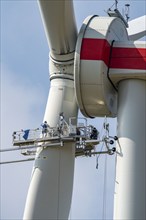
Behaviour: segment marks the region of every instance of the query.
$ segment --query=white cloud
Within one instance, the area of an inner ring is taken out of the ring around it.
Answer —
[[[19,130],[22,128],[29,128],[34,126],[38,127],[42,121],[46,96],[43,94],[44,92],[40,86],[32,85],[28,83],[21,81],[17,74],[12,72],[5,66],[1,64],[1,148],[8,148],[12,147],[12,132],[15,130]],[[24,164],[21,163],[17,164],[1,165],[1,202],[1,219],[5,220],[6,219],[22,219],[23,209],[24,209],[28,186],[32,168],[32,161]],[[15,152],[2,153],[1,157],[1,161],[13,160],[22,158],[19,151],[13,151]]]

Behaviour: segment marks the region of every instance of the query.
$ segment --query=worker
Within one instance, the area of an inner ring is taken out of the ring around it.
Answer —
[[[68,129],[68,125],[66,121],[65,120],[64,114],[62,111],[59,115],[59,121],[57,125],[57,129],[59,133],[60,136],[60,134],[63,135],[67,136],[69,132]]]
[[[81,132],[79,128],[76,128],[76,134],[77,136],[76,140],[79,141],[80,139]]]
[[[44,137],[47,136],[49,126],[47,122],[48,121],[43,121],[45,122],[41,124],[42,128],[42,133]]]
[[[64,122],[64,115],[62,111],[59,116],[59,124],[62,129]]]
[[[95,127],[93,127],[91,133],[90,138],[93,139],[97,139],[98,137],[98,135],[99,133]]]

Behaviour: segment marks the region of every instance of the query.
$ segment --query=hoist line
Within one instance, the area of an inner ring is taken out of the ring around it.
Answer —
[[[104,145],[104,141],[100,149],[100,151],[97,155],[96,153],[96,168],[98,168],[98,160],[100,156],[102,153],[102,152]],[[99,137],[100,140],[101,138],[104,127],[104,125],[107,121],[107,119],[105,115],[104,120],[101,130],[99,134],[100,134]]]
[[[107,179],[107,155],[105,155],[105,164],[104,169],[105,167],[104,172],[104,184],[103,188],[104,186],[103,191],[103,209],[102,212],[103,210],[102,217],[103,220],[106,219],[106,201],[107,197],[106,193]]]
[[[60,209],[59,205],[60,191],[60,183],[61,173],[60,175],[61,169],[60,171],[61,167],[61,149],[59,149],[59,155],[58,168],[59,172],[58,177],[58,184],[57,189],[58,187],[58,191],[57,195],[58,193],[57,197],[58,195],[57,209],[57,220],[59,217],[59,207]]]

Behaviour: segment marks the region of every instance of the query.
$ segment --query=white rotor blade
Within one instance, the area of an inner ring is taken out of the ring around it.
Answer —
[[[65,120],[68,124],[71,117],[77,117],[78,108],[77,107],[74,89],[73,71],[74,63],[74,53],[76,44],[77,32],[74,16],[73,4],[72,0],[39,0],[39,5],[44,26],[50,50],[50,56],[49,69],[51,81],[50,84],[50,89],[44,120],[48,122],[48,126],[57,128],[60,113],[64,113]],[[69,142],[60,147],[57,142],[55,147],[38,149],[35,161],[29,189],[23,219],[26,220],[41,220],[45,219],[52,220],[68,219],[71,204],[73,185],[75,150],[75,143]]]
[[[77,31],[74,13],[73,5],[73,1],[71,0],[66,1],[62,0],[39,0],[38,2],[45,30],[46,35],[48,42],[51,54],[52,57],[58,60],[62,60],[62,56],[66,54],[72,54],[71,60],[74,56],[73,54],[75,49],[77,36]],[[68,57],[67,60],[69,60]]]
[[[129,28],[127,29],[129,37],[130,40],[134,41],[139,39],[145,36],[146,36],[146,15],[143,16],[138,18],[137,18],[129,22]]]

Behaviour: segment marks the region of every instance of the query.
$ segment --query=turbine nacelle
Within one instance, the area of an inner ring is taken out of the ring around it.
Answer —
[[[75,75],[75,88],[78,105],[80,109],[84,116],[89,117],[102,117],[106,116],[113,117],[117,116],[117,109],[118,85],[121,80],[128,79],[146,79],[146,56],[145,58],[146,47],[145,43],[131,42],[128,35],[125,23],[120,17],[104,17],[92,16],[85,19],[85,20],[82,26],[78,37],[75,56],[75,63],[74,67]],[[144,36],[145,32],[144,27],[141,27],[140,32],[130,35],[130,39],[136,39],[140,37]],[[132,29],[131,29],[133,22],[131,22],[128,31],[132,34]],[[143,20],[144,16],[143,17],[135,21],[136,23]]]

